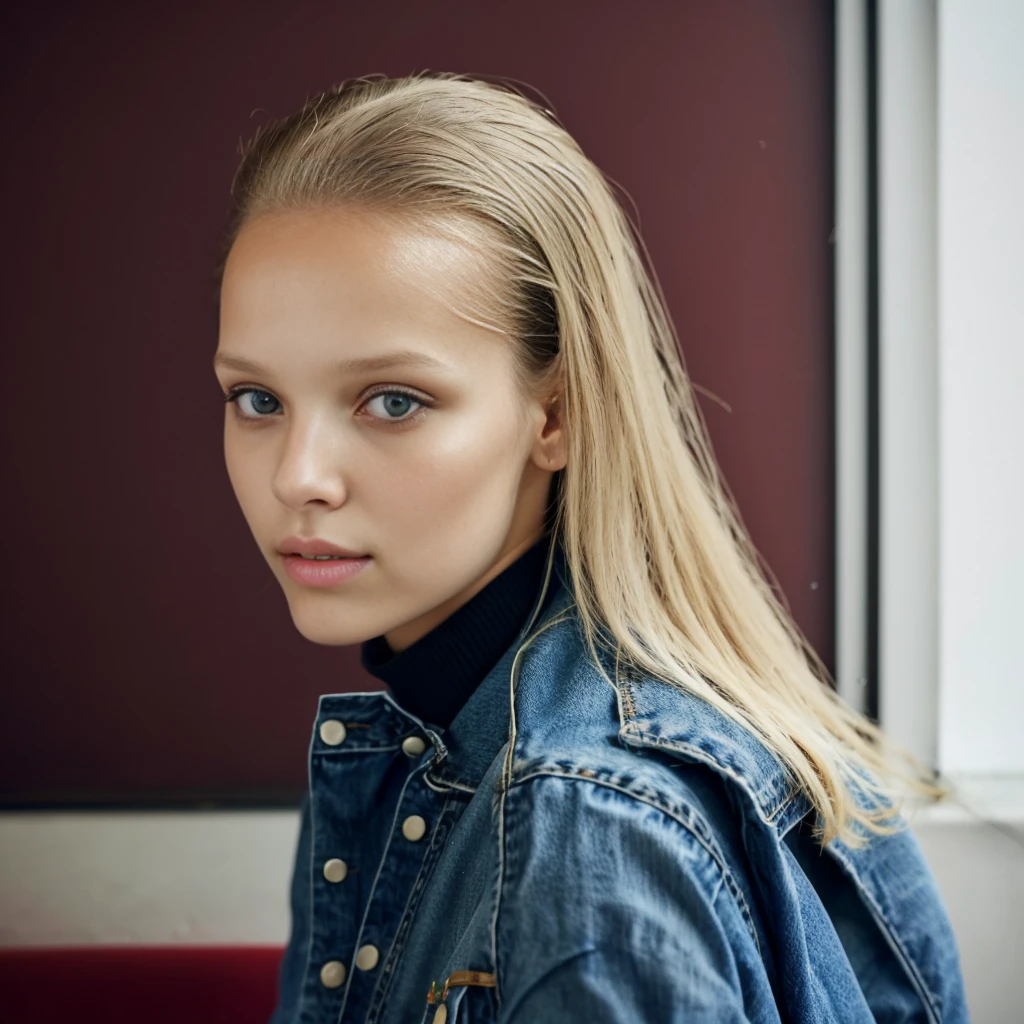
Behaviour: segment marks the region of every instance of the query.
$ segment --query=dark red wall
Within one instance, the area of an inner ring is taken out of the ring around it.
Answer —
[[[6,615],[0,666],[0,797],[8,803],[294,797],[304,785],[309,731],[319,693],[379,688],[358,666],[357,650],[316,647],[299,636],[230,491],[221,450],[223,404],[210,366],[217,337],[211,271],[240,138],[343,77],[431,68],[514,78],[540,90],[595,161],[632,195],[695,382],[732,408],[704,401],[718,456],[758,546],[777,574],[795,615],[829,665],[833,655],[832,201],[832,6],[819,0],[643,2],[522,0],[514,5],[472,2],[258,3],[225,0],[208,5],[112,3],[8,5],[0,47],[5,114],[2,379]]]

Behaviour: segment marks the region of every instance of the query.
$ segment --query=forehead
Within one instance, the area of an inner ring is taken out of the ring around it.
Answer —
[[[482,301],[493,288],[481,245],[471,243],[474,234],[447,230],[441,225],[407,215],[348,207],[264,213],[248,221],[238,234],[227,261],[221,291],[222,314],[230,319],[293,317],[309,311],[348,318],[371,317],[395,322],[448,323],[454,318],[479,320]]]

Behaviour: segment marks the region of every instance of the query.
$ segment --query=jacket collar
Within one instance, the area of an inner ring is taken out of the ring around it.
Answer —
[[[474,792],[486,772],[509,739],[511,721],[510,702],[513,669],[520,651],[528,646],[534,637],[546,629],[575,604],[565,553],[559,544],[553,543],[549,550],[541,587],[531,612],[516,638],[463,705],[448,729],[441,730],[424,723],[425,729],[430,735],[436,752],[426,775],[428,783],[436,788],[452,788],[468,792]]]
[[[630,673],[618,681],[620,720],[619,738],[627,745],[670,753],[688,761],[704,763],[740,788],[749,800],[761,821],[783,835],[811,810],[810,802],[791,780],[782,763],[754,734],[699,696],[646,674]]]
[[[778,757],[752,732],[693,691],[619,663],[613,652],[616,647],[606,629],[600,629],[599,669],[587,648],[575,603],[569,594],[557,607],[568,614],[547,616],[553,635],[526,655],[529,661],[522,671],[527,690],[517,697],[517,734],[538,733],[557,743],[557,734],[550,721],[552,675],[563,682],[558,685],[592,688],[607,693],[610,681],[616,697],[611,703],[586,699],[583,693],[571,694],[561,705],[586,714],[611,715],[604,741],[616,740],[623,746],[650,750],[706,765],[739,790],[757,819],[782,836],[811,811],[812,805]]]

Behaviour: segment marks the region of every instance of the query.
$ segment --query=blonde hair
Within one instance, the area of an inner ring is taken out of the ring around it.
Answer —
[[[824,845],[836,836],[851,844],[900,828],[898,783],[933,796],[940,793],[917,762],[891,745],[879,728],[839,699],[826,668],[774,591],[776,582],[756,551],[719,471],[664,299],[641,239],[606,179],[552,113],[507,84],[448,73],[424,73],[402,78],[370,76],[345,82],[314,98],[292,115],[260,128],[245,147],[232,186],[235,211],[221,253],[220,274],[236,234],[249,218],[284,211],[352,204],[424,218],[480,247],[493,284],[483,292],[471,318],[513,338],[517,375],[525,394],[557,395],[564,404],[569,461],[559,474],[554,526],[565,549],[585,640],[599,667],[597,648],[609,634],[620,662],[692,692],[750,730],[776,755],[817,810],[816,835]]]

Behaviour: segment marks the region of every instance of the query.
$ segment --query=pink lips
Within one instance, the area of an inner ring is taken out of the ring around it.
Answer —
[[[286,573],[294,582],[313,587],[331,587],[346,581],[356,576],[371,563],[372,557],[317,559],[308,559],[296,554],[287,554],[282,557]]]
[[[294,581],[311,587],[331,587],[355,577],[372,561],[372,556],[355,550],[348,549],[319,538],[304,538],[294,535],[284,539],[277,547],[278,553],[282,555],[286,573]],[[303,558],[302,556],[336,556],[329,559]]]

